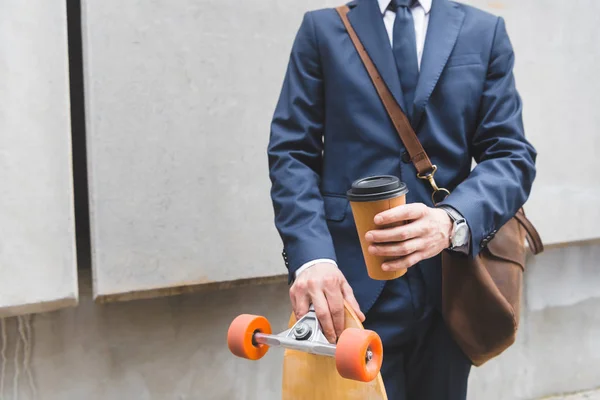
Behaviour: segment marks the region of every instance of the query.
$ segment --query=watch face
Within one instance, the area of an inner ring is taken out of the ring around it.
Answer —
[[[465,244],[467,240],[467,233],[468,229],[466,224],[462,224],[458,225],[452,241],[454,246],[461,246]]]

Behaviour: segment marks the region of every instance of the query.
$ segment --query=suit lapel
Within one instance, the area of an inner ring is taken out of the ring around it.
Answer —
[[[355,31],[388,88],[402,109],[406,112],[401,86],[395,61],[389,39],[377,1],[378,0],[358,0],[348,14],[348,18]]]
[[[464,19],[464,12],[458,8],[455,4],[447,0],[433,0],[427,34],[421,62],[421,66],[419,78],[415,93],[413,123],[415,130],[419,124],[428,101],[435,87],[453,49],[455,44]]]

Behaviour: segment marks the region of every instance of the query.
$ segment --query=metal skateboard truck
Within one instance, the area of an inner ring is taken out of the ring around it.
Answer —
[[[228,333],[228,346],[231,352],[236,356],[253,360],[258,360],[264,356],[270,347],[281,347],[321,356],[335,357],[337,371],[343,378],[366,382],[373,380],[378,374],[381,368],[383,348],[380,337],[373,331],[356,328],[348,328],[343,331],[336,344],[329,343],[323,333],[312,304],[307,314],[302,317],[290,328],[278,334],[272,334],[271,327],[267,319],[261,316],[243,314],[235,318],[231,324]]]
[[[306,352],[318,355],[329,356],[335,357],[336,345],[329,343],[322,331],[313,306],[311,305],[308,313],[295,323],[293,327],[285,331],[275,335],[262,333],[258,332],[254,334],[254,342],[272,347],[282,347]]]

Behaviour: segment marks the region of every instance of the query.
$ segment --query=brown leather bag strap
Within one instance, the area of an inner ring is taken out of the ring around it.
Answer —
[[[544,249],[543,243],[539,234],[536,229],[530,221],[525,215],[522,209],[516,213],[515,218],[521,225],[525,230],[527,235],[527,239],[530,248],[533,254],[537,254],[541,253]]]
[[[412,128],[407,118],[393,97],[380,75],[346,16],[350,9],[345,5],[335,9],[341,18],[352,41],[381,99],[383,104],[391,119],[394,126],[406,148],[419,174],[423,176],[434,172],[434,167]]]
[[[433,165],[417,137],[407,118],[382,79],[376,67],[369,56],[346,16],[349,11],[349,7],[345,5],[336,8],[337,11],[365,67],[396,130],[408,152],[411,160],[417,170],[419,178],[428,180],[433,189],[432,199],[435,204],[440,194],[445,198],[449,193],[448,189],[438,188],[434,179],[434,175],[437,167]]]
[[[450,194],[448,190],[437,186],[434,177],[437,167],[433,165],[417,137],[409,121],[385,84],[378,71],[351,25],[347,17],[350,8],[346,5],[335,8],[339,15],[368,73],[379,96],[396,130],[408,152],[420,178],[428,180],[433,189],[432,198],[434,204],[440,194],[445,197]],[[537,254],[543,251],[543,244],[537,231],[533,225],[525,216],[523,211],[519,210],[515,217],[526,231],[529,245],[533,253]]]

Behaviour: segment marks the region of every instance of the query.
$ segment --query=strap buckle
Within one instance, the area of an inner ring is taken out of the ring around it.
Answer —
[[[449,190],[443,188],[439,188],[434,178],[434,175],[437,170],[437,166],[432,164],[432,170],[425,174],[418,173],[417,176],[420,179],[427,180],[432,188],[433,192],[431,196],[433,204],[436,205],[447,198],[450,194]]]

